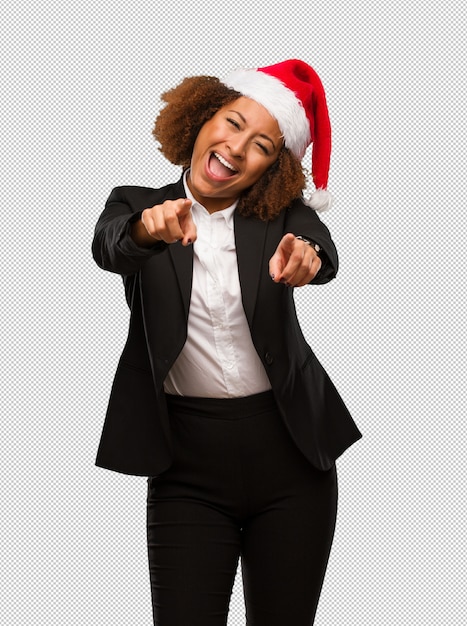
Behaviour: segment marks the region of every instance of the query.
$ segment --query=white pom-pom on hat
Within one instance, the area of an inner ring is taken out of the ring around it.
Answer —
[[[334,200],[333,195],[327,190],[321,189],[317,189],[308,197],[304,197],[304,203],[309,206],[313,209],[318,212],[323,212],[328,210],[332,207]]]

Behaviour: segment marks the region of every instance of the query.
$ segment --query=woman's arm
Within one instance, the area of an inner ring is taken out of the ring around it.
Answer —
[[[133,188],[123,187],[113,189],[106,203],[105,209],[100,216],[96,225],[92,247],[93,258],[99,266],[103,269],[123,275],[129,275],[137,272],[148,259],[164,250],[167,246],[166,242],[154,240],[150,247],[138,245],[131,236],[133,225],[140,222],[143,208],[132,202],[129,197]]]
[[[165,199],[155,190],[138,187],[118,187],[112,191],[96,226],[92,248],[94,260],[101,268],[124,275],[136,273],[148,259],[164,251],[168,244],[181,240],[183,245],[188,245],[196,240],[196,229],[191,216],[191,201],[185,198]],[[162,201],[159,205],[156,200]]]

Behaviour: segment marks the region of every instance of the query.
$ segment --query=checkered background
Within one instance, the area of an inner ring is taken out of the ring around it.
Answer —
[[[297,289],[296,301],[305,334],[351,410],[365,437],[339,459],[340,505],[336,535],[316,621],[316,626],[455,626],[467,623],[465,510],[466,384],[464,279],[466,224],[465,18],[460,2],[427,3],[419,0],[386,3],[288,0],[278,5],[240,0],[234,2],[52,1],[41,3],[8,2],[1,10],[1,209],[0,248],[2,275],[1,408],[1,584],[0,623],[10,625],[148,626],[152,623],[145,537],[146,480],[96,469],[94,460],[113,374],[125,338],[128,316],[120,278],[97,269],[90,252],[94,224],[112,187],[128,183],[158,187],[176,179],[180,171],[164,162],[150,133],[159,106],[158,95],[190,74],[223,75],[232,69],[270,64],[296,56],[314,65],[326,87],[334,140],[329,186],[338,202],[324,217],[340,252],[341,271],[330,285]],[[232,598],[229,626],[245,625],[240,570]]]

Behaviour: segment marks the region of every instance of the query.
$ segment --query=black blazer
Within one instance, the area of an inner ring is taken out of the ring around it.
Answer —
[[[170,423],[163,388],[164,379],[185,343],[192,281],[193,247],[159,242],[151,249],[142,249],[133,242],[129,234],[131,223],[139,218],[144,209],[171,199],[185,197],[182,180],[158,190],[138,187],[120,187],[113,190],[98,221],[93,242],[93,256],[99,267],[123,275],[126,297],[131,312],[128,337],[116,371],[96,461],[99,466],[130,474],[154,476],[163,472],[173,462]],[[297,200],[274,221],[266,222],[233,214],[239,274],[243,305],[254,345],[268,375],[280,413],[296,445],[317,469],[328,470],[337,457],[361,435],[333,384],[303,337],[296,315],[292,289],[272,281],[268,271],[268,263],[283,235],[288,232],[309,237],[323,248],[328,259],[312,283],[326,283],[335,276],[337,269],[337,254],[327,229],[313,210]]]

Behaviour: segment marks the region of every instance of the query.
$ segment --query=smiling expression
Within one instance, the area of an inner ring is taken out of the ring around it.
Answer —
[[[193,196],[211,213],[228,207],[247,189],[257,182],[270,166],[276,161],[283,142],[280,130],[277,122],[262,105],[246,97],[241,97],[216,111],[214,116],[203,125],[194,144],[188,181],[188,185]]]

